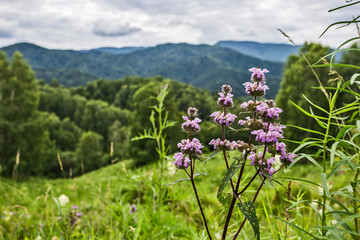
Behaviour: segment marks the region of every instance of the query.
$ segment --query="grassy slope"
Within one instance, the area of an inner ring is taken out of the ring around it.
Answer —
[[[51,239],[54,235],[59,238],[84,239],[143,239],[197,239],[203,230],[200,213],[189,182],[182,182],[165,188],[164,203],[160,205],[156,202],[157,196],[155,192],[158,171],[154,170],[156,166],[146,166],[140,169],[130,169],[131,160],[112,165],[74,179],[59,179],[55,180],[37,179],[31,179],[27,182],[17,183],[8,179],[1,179],[0,186],[0,239],[35,239],[38,235],[45,239]],[[199,162],[197,172],[207,172],[208,176],[198,176],[196,180],[200,197],[205,206],[205,213],[208,219],[212,234],[219,236],[221,229],[220,225],[222,218],[221,208],[216,199],[216,190],[221,178],[221,173],[225,173],[225,166],[222,159],[218,157],[209,161],[206,165]],[[270,218],[265,218],[262,203],[271,203],[266,211],[273,211],[275,215],[285,218],[284,213],[284,189],[277,184],[275,191],[271,184],[266,184],[257,201],[257,213],[260,218],[262,229],[262,239],[267,237],[271,239],[274,234],[274,228],[269,232],[267,226],[274,223]],[[315,180],[313,176],[318,176],[318,170],[313,167],[299,166],[285,174],[292,177],[306,177]],[[72,205],[79,205],[79,211],[83,214],[80,221],[71,230],[68,216]],[[62,194],[68,195],[70,203],[60,208],[65,220],[61,222],[58,208],[52,197],[58,198]],[[166,174],[164,182],[169,183],[185,177],[183,172],[178,171],[173,175]],[[302,223],[308,226],[315,225],[314,215],[302,216]],[[243,234],[244,239],[253,237],[250,225],[246,223],[246,230]],[[299,185],[293,183],[293,197],[300,196]],[[230,233],[235,232],[242,218],[240,217],[234,221]],[[131,203],[136,205],[137,211],[133,214],[129,215]],[[341,186],[343,176],[336,182],[334,187]],[[251,178],[252,167],[248,167],[247,171]],[[309,192],[305,192],[304,198],[310,197]],[[255,190],[249,192],[249,200]],[[280,225],[280,229],[284,229],[285,225]],[[260,184],[258,180],[254,185]],[[286,187],[287,182],[282,181]],[[294,212],[293,217],[298,216]]]

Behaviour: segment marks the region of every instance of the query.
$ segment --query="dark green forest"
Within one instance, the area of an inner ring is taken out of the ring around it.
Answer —
[[[47,83],[43,80],[37,80],[35,73],[29,66],[20,53],[15,52],[10,60],[4,52],[0,52],[0,164],[2,174],[11,175],[16,167],[20,177],[25,177],[39,175],[53,178],[65,175],[77,176],[109,164],[114,160],[118,161],[131,158],[137,167],[157,160],[154,142],[148,141],[129,141],[150,126],[149,118],[152,106],[157,103],[153,97],[158,94],[161,86],[167,84],[169,88],[169,94],[165,101],[165,107],[169,114],[169,120],[181,122],[181,117],[189,106],[196,106],[200,111],[200,117],[203,121],[201,133],[197,136],[202,142],[207,143],[219,134],[210,121],[209,115],[217,109],[217,94],[188,84],[158,76],[150,77],[135,77],[129,76],[116,80],[96,80],[81,86],[65,87],[55,79]],[[303,58],[298,55],[291,55],[287,61],[279,93],[276,99],[278,106],[284,110],[282,120],[284,124],[296,125],[308,128],[314,124],[313,120],[300,116],[288,99],[303,107],[306,102],[301,94],[320,104],[325,99],[320,91],[309,87],[317,84],[314,75]],[[305,44],[301,50],[312,63],[331,50],[318,44]],[[170,145],[170,154],[176,150],[176,144],[181,138],[180,123],[167,130],[167,140]],[[233,113],[240,113],[239,104],[243,95],[243,87],[241,83],[233,83],[236,101]],[[289,127],[286,138],[300,141],[303,136],[300,130]],[[343,55],[344,61],[359,65],[359,57],[350,52]],[[327,85],[328,73],[325,69],[316,70],[322,84]],[[228,135],[231,140],[231,134],[238,139],[239,135],[247,133],[229,132]],[[114,155],[110,156],[110,150],[112,142],[114,147]],[[345,70],[340,73],[345,78],[350,76]],[[215,84],[220,90],[222,80]],[[62,167],[58,166],[60,159]],[[269,84],[271,88],[271,78]]]

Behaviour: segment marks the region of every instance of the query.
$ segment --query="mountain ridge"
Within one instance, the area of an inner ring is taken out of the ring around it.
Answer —
[[[97,78],[116,79],[125,77],[129,75],[147,77],[158,75],[194,85],[201,88],[207,88],[214,92],[221,87],[219,84],[227,82],[235,86],[237,90],[243,92],[243,88],[242,83],[246,82],[249,78],[248,69],[255,66],[259,66],[270,69],[268,80],[268,84],[273,88],[269,95],[273,96],[276,94],[281,79],[283,63],[259,59],[252,56],[248,56],[231,49],[218,46],[213,46],[205,44],[195,45],[184,43],[175,44],[171,43],[162,44],[152,47],[141,48],[126,54],[117,54],[100,51],[82,51],[47,49],[33,44],[25,43],[21,43],[1,48],[0,50],[5,51],[8,56],[12,55],[16,51],[20,51],[29,64],[37,73],[37,77],[49,82],[54,78],[58,79],[59,83],[68,86],[82,85]]]

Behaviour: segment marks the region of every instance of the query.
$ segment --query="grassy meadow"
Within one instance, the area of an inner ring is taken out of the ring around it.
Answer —
[[[158,164],[149,165],[136,169],[132,168],[132,160],[126,160],[100,169],[73,179],[58,179],[54,180],[34,178],[24,182],[16,182],[6,178],[0,178],[0,213],[0,239],[207,239],[203,226],[200,213],[189,181],[185,181],[169,186],[163,186],[161,204],[159,201],[157,180],[159,177]],[[274,182],[279,181],[283,186],[288,187],[288,177],[308,179],[320,183],[321,179],[313,179],[318,175],[319,169],[312,166],[298,164],[281,174],[281,179],[273,178],[273,184],[267,182],[256,201],[257,213],[261,228],[261,239],[308,239],[300,230],[294,229],[279,220],[275,216],[285,219],[313,232],[318,231],[314,226],[318,225],[317,218],[311,208],[321,208],[316,205],[317,195],[312,196],[307,186],[294,180],[291,184],[291,198],[287,200],[285,188]],[[216,239],[220,239],[222,229],[221,224],[225,215],[221,212],[222,208],[216,198],[216,190],[226,169],[223,159],[216,157],[205,164],[199,162],[197,171],[208,175],[195,177],[200,199],[204,206],[210,229]],[[184,172],[175,169],[169,164],[168,170],[165,175],[164,182],[169,183],[185,178]],[[339,189],[352,177],[344,171],[336,177],[336,181],[330,183],[332,190]],[[243,218],[239,212],[232,222],[229,231],[229,239],[237,229]],[[245,228],[241,233],[240,239],[253,239],[253,233],[250,224],[246,223]],[[313,204],[291,206],[291,201],[306,200],[313,200]],[[261,180],[257,180],[251,185],[253,190],[247,191],[250,200]],[[59,197],[63,194],[69,197],[69,201],[60,207]],[[245,171],[250,177],[254,170],[250,165]],[[82,214],[75,220],[75,211]],[[78,206],[77,210],[72,209],[74,205]],[[135,206],[136,210],[130,210]]]

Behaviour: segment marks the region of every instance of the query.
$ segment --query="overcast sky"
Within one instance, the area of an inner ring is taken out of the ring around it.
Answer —
[[[336,30],[335,28],[319,39],[319,36],[328,25],[336,21],[349,20],[360,13],[360,3],[355,7],[347,8],[329,13],[328,10],[344,4],[346,0],[264,0],[260,1],[242,0],[71,0],[0,0],[0,47],[20,42],[30,42],[47,48],[66,49],[87,49],[105,46],[121,47],[128,46],[152,46],[169,42],[174,43],[185,42],[193,44],[214,44],[220,40],[251,41],[279,43],[287,43],[287,41],[276,29],[280,28],[293,38],[297,44],[301,44],[305,41],[314,41],[335,47],[346,39],[356,35],[356,27],[352,26]]]

